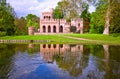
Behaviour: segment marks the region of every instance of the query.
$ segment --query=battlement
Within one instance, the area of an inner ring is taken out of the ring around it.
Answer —
[[[58,21],[62,22],[66,22],[66,20],[64,19],[40,19],[42,23],[43,22],[60,22]]]
[[[71,25],[71,23],[70,22],[66,22],[65,25]]]
[[[83,18],[74,18],[72,19],[70,20],[72,21],[83,21]]]

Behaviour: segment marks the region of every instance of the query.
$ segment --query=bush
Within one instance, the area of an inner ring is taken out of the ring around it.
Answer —
[[[6,32],[1,32],[0,30],[0,37],[7,35],[6,34]]]

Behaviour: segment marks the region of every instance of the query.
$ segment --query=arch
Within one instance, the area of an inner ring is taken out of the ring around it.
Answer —
[[[56,48],[56,44],[53,44],[53,48]]]
[[[48,48],[51,48],[51,44],[48,44]]]
[[[62,24],[59,28],[59,32],[63,32],[63,27]]]
[[[54,24],[53,28],[53,32],[56,33],[56,26]]]
[[[52,32],[51,31],[51,28],[49,24],[48,29],[48,33]]]
[[[59,47],[62,48],[63,48],[63,44],[60,44]]]
[[[44,43],[43,48],[46,48],[46,44],[45,45]]]
[[[46,27],[44,25],[43,27],[43,31],[45,34],[46,30]]]
[[[78,23],[78,27],[80,27],[80,23]]]
[[[50,21],[50,17],[49,15],[49,19]]]
[[[44,20],[46,18],[44,15]]]

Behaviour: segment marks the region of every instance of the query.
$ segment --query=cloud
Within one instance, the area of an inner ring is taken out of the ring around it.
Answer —
[[[51,8],[55,8],[56,7],[58,2],[62,0],[7,0],[7,2],[11,4],[11,5],[14,9],[18,17],[22,17],[21,16],[25,17],[26,15],[31,13],[36,15],[40,17],[41,16],[41,12],[46,11],[50,10],[48,9]]]

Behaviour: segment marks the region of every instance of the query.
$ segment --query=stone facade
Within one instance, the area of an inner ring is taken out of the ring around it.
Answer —
[[[53,9],[49,9],[51,10],[48,12],[43,12],[42,14],[42,18],[40,18],[40,26],[39,33],[42,34],[47,34],[62,33],[70,33],[70,27],[72,26],[76,26],[76,31],[79,31],[82,35],[83,31],[83,19],[79,18],[75,18],[71,20],[71,23],[66,22],[66,20],[64,19],[54,19],[53,14]]]

